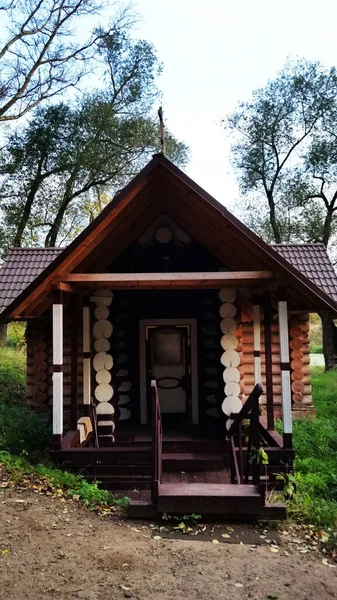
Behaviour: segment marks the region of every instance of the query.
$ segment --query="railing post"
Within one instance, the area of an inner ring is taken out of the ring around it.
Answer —
[[[52,378],[53,390],[53,449],[60,450],[63,436],[63,303],[62,292],[58,290],[54,290],[53,294],[52,317],[53,354],[53,374]]]
[[[289,341],[287,303],[284,289],[279,291],[278,311],[279,321],[280,349],[281,388],[282,392],[282,410],[283,432],[284,448],[292,448],[292,406],[290,372]]]

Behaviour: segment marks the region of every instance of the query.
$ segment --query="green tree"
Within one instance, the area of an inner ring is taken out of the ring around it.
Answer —
[[[38,109],[27,126],[15,132],[9,139],[0,169],[3,175],[2,202],[4,216],[2,232],[3,252],[10,246],[39,245],[53,246],[67,243],[102,209],[102,201],[96,201],[104,195],[110,195],[119,188],[139,170],[159,148],[159,130],[157,122],[149,118],[136,115],[119,115],[112,103],[95,97],[88,98],[80,105],[74,108],[64,104]],[[187,148],[168,133],[167,138],[168,156],[181,166],[187,161]]]
[[[237,109],[223,122],[234,136],[232,148],[233,163],[238,175],[249,223],[266,241],[278,243],[296,241],[321,242],[328,246],[336,235],[337,193],[337,155],[335,150],[337,117],[337,72],[334,67],[327,69],[321,63],[302,60],[294,62],[288,62],[278,76],[263,88],[255,91],[251,101],[240,103]],[[330,315],[321,314],[323,329],[323,343],[327,370],[337,365],[337,341],[336,328]]]

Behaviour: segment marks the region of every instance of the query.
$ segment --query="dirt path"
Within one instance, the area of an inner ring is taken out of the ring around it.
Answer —
[[[301,554],[283,538],[279,552],[273,553],[268,546],[251,547],[247,545],[164,539],[154,540],[148,524],[116,520],[91,514],[74,503],[37,494],[29,490],[7,489],[0,494],[0,598],[8,600],[40,600],[78,598],[85,600],[119,600],[124,598],[169,600],[244,599],[273,599],[319,600],[337,598],[337,568],[330,568],[322,563],[322,555],[315,553]]]

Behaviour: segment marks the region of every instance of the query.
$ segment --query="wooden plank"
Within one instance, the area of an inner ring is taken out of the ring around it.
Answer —
[[[245,285],[251,283],[259,283],[269,281],[274,278],[274,274],[270,271],[233,271],[231,272],[203,272],[161,273],[73,273],[61,276],[62,281],[88,285],[93,284],[97,287],[103,286],[104,287],[109,286],[115,289],[124,289],[128,290],[137,289],[164,289],[168,288],[183,289],[192,289],[201,287],[209,289],[215,289],[229,285]]]

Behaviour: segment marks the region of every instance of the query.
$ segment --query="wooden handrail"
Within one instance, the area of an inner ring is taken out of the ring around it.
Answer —
[[[160,408],[157,385],[155,380],[151,380],[152,417],[152,494],[151,492],[152,501],[156,504],[158,500],[159,485],[162,481],[162,434],[163,434]]]
[[[236,429],[239,423],[240,423],[246,418],[248,418],[250,412],[256,405],[257,400],[257,409],[259,406],[259,399],[263,392],[263,388],[262,384],[256,384],[253,390],[239,413],[231,416],[234,421],[227,433],[228,437],[232,436]]]
[[[239,413],[232,416],[234,421],[227,434],[230,439],[232,455],[233,473],[238,484],[240,484],[244,479],[245,483],[249,483],[249,471],[251,466],[252,483],[259,489],[260,487],[260,467],[258,453],[261,444],[259,416],[259,399],[263,391],[263,386],[257,383],[252,392]],[[244,419],[250,419],[250,427],[247,448],[247,460],[245,476],[242,462],[242,431],[241,424]],[[238,430],[239,436],[240,460],[240,469],[238,464],[233,436]]]

